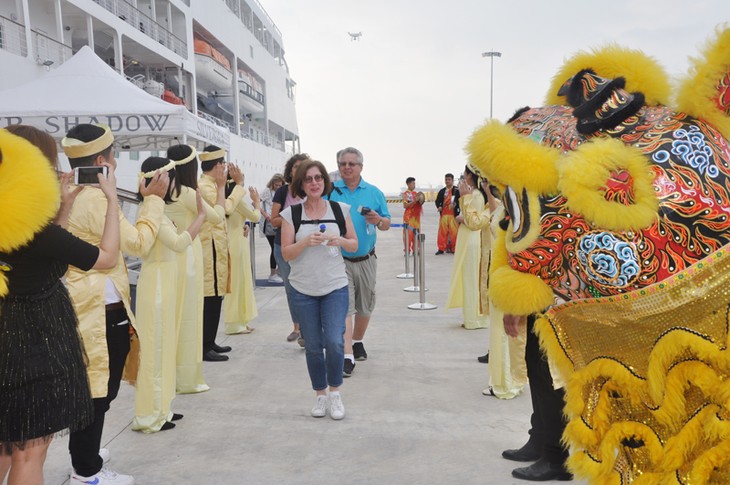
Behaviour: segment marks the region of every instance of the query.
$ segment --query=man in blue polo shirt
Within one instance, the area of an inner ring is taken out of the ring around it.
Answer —
[[[349,309],[346,323],[344,377],[350,377],[355,365],[355,360],[364,361],[367,357],[363,341],[375,303],[375,288],[377,268],[377,259],[375,255],[376,230],[386,231],[390,228],[391,218],[384,195],[380,189],[364,181],[361,176],[363,165],[363,154],[355,148],[347,147],[337,152],[337,162],[341,179],[335,182],[329,199],[349,204],[351,217],[358,239],[358,250],[353,253],[343,251],[349,283]],[[354,314],[354,327],[350,316]]]

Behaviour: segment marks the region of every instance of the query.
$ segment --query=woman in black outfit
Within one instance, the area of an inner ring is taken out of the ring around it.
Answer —
[[[69,264],[85,269],[105,269],[115,266],[119,249],[119,221],[117,212],[116,183],[113,168],[108,166],[108,178],[99,177],[99,184],[109,201],[105,229],[99,249],[79,239],[51,221],[57,216],[60,197],[59,184],[51,164],[56,162],[56,145],[49,135],[26,126],[23,130],[13,130],[34,142],[0,129],[0,277],[0,483],[8,476],[8,485],[43,484],[43,462],[48,447],[55,433],[88,425],[93,415],[91,396],[85,369],[85,357],[77,327],[77,319],[67,291],[60,279]]]

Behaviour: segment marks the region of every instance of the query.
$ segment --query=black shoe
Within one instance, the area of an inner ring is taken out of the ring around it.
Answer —
[[[530,481],[547,481],[551,480],[568,481],[573,480],[573,475],[566,469],[564,464],[557,464],[549,462],[546,458],[541,458],[537,461],[528,467],[517,468],[512,471],[512,477]]]
[[[229,346],[220,346],[214,343],[211,348],[212,348],[212,350],[220,354],[221,353],[226,353],[231,351],[233,349]]]
[[[213,350],[209,350],[209,351],[204,353],[203,356],[203,361],[214,362],[222,361],[226,361],[229,360],[229,357],[218,353]]]
[[[171,420],[172,421],[176,421],[181,420],[184,416],[181,414],[177,413],[173,413]]]
[[[440,250],[439,250],[434,254],[436,255],[440,255],[444,254],[444,251]]]
[[[354,357],[356,361],[363,361],[367,360],[367,353],[365,350],[363,343],[359,342],[355,343],[353,343],[353,351]]]
[[[161,426],[160,431],[162,431],[169,430],[175,428],[176,426],[175,424],[167,421]]]
[[[489,363],[489,353],[488,351],[485,355],[477,357],[478,362],[483,363]]]
[[[343,377],[349,377],[351,376],[355,366],[354,362],[347,358],[344,360],[343,373]]]
[[[528,442],[519,449],[513,449],[502,451],[502,457],[509,460],[521,462],[527,462],[539,460],[541,456],[540,448]]]

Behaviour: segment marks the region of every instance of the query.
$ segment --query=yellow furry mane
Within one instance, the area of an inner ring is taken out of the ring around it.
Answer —
[[[590,68],[600,76],[611,79],[619,77],[624,77],[626,81],[626,90],[630,92],[643,92],[647,105],[667,105],[670,99],[671,87],[668,76],[662,66],[653,58],[638,50],[628,49],[615,44],[610,44],[605,47],[588,51],[580,51],[567,60],[552,79],[546,98],[546,105],[567,105],[566,97],[557,94],[562,85],[581,70]]]
[[[60,201],[60,191],[57,177],[50,163],[39,149],[26,140],[10,133],[6,130],[0,130],[0,226],[0,252],[10,252],[21,247],[33,238],[34,234],[47,225],[56,214]],[[0,295],[7,293],[7,282],[4,274],[0,270]]]

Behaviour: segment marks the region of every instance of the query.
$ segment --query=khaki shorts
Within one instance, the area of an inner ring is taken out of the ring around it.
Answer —
[[[357,314],[365,317],[369,317],[374,309],[376,301],[375,289],[377,269],[377,257],[373,255],[366,260],[358,262],[352,262],[345,259],[346,270],[349,285],[349,302],[348,315]]]

